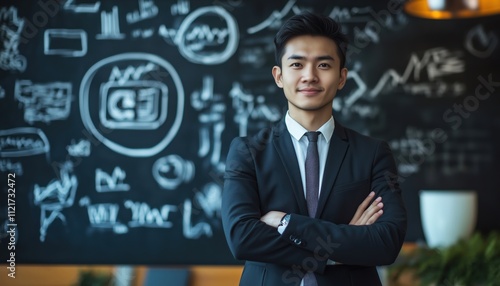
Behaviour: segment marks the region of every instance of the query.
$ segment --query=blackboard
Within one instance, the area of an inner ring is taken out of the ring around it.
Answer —
[[[283,20],[303,10],[313,10],[340,20],[351,42],[348,58],[349,80],[333,105],[336,120],[363,133],[387,140],[394,150],[409,216],[408,241],[423,240],[419,216],[418,193],[419,189],[476,189],[479,194],[478,231],[499,229],[500,178],[499,173],[500,116],[498,112],[500,89],[499,16],[443,21],[414,18],[402,10],[402,1],[253,1],[229,0],[201,1],[176,0],[92,1],[75,0],[3,1],[0,10],[0,189],[1,261],[11,256],[9,244],[15,232],[15,258],[17,263],[78,264],[238,264],[229,253],[222,231],[220,216],[220,199],[225,158],[231,139],[236,136],[250,134],[281,119],[286,111],[284,96],[272,81],[273,37]]]

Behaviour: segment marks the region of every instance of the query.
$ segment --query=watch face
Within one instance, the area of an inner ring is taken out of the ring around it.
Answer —
[[[281,226],[285,226],[285,228],[288,224],[290,216],[288,213],[287,215],[285,215],[282,219],[280,223]]]

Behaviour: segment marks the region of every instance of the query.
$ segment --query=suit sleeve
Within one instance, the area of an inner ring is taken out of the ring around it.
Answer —
[[[350,265],[376,266],[392,264],[397,257],[404,241],[407,224],[406,212],[397,180],[396,165],[391,151],[387,143],[380,142],[372,160],[371,188],[377,195],[382,197],[384,214],[373,224],[366,226],[359,226],[340,224],[296,214],[291,214],[290,222],[282,236],[283,240],[288,241],[291,245],[311,251],[337,262]],[[289,237],[299,238],[303,243],[299,245],[293,244]]]
[[[259,146],[250,145],[242,138],[235,138],[231,144],[226,161],[226,168],[222,198],[222,221],[225,234],[230,250],[236,259],[255,261],[298,267],[304,267],[312,258],[316,261],[310,270],[322,273],[326,265],[326,258],[317,258],[313,252],[307,249],[294,247],[282,239],[277,230],[260,221],[261,211],[255,167],[253,155]]]

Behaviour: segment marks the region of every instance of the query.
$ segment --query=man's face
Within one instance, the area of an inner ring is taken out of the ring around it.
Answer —
[[[331,39],[321,36],[316,36],[304,35],[295,37],[286,42],[285,51],[282,58],[282,68],[277,66],[273,67],[273,76],[277,85],[284,90],[284,93],[288,101],[288,107],[291,114],[302,111],[323,112],[327,112],[331,114],[332,102],[338,90],[342,89],[345,83],[347,75],[347,68],[340,69],[340,60],[337,49],[336,43]]]

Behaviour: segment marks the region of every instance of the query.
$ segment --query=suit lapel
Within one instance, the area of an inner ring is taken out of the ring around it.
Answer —
[[[343,127],[336,121],[335,124],[335,128],[330,144],[323,177],[323,179],[319,201],[317,210],[316,217],[320,217],[323,210],[329,197],[343,161],[347,150],[349,145],[345,131]]]
[[[291,183],[292,189],[299,207],[300,213],[304,215],[308,214],[306,201],[304,196],[304,192],[302,182],[294,147],[289,134],[286,128],[285,120],[282,120],[275,129],[273,140],[274,147],[278,154],[281,160],[281,162],[286,172]]]

